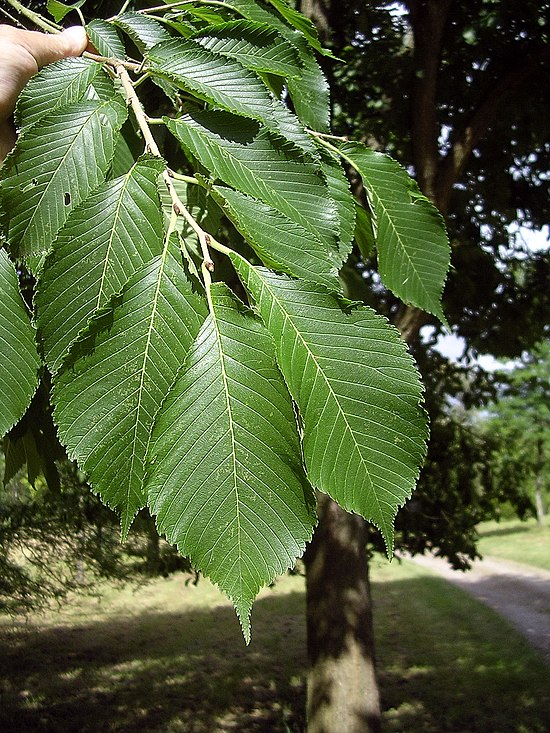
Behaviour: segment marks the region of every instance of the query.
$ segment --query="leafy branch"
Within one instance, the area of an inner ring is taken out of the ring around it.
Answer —
[[[381,277],[397,296],[442,318],[440,298],[450,253],[440,216],[396,162],[357,143],[330,135],[326,81],[315,58],[320,44],[308,21],[283,3],[246,0],[192,1],[132,11],[125,5],[111,21],[93,20],[86,26],[99,53],[55,63],[34,76],[20,97],[15,115],[22,134],[0,172],[0,207],[6,244],[0,263],[0,383],[12,385],[0,411],[0,424],[5,433],[22,417],[38,384],[38,372],[45,364],[52,375],[51,402],[60,440],[104,502],[120,514],[123,540],[137,512],[147,505],[161,532],[232,598],[248,640],[252,601],[261,587],[292,565],[305,549],[315,527],[315,488],[328,494],[348,510],[359,513],[379,527],[392,554],[394,515],[412,492],[425,452],[427,433],[419,375],[397,331],[370,308],[343,299],[339,272],[365,225],[374,231]],[[32,326],[18,290],[15,260],[23,260],[36,276]],[[161,118],[147,117],[140,95],[145,80],[158,86],[170,113]],[[362,176],[370,205],[358,215],[342,160]],[[208,23],[192,12],[182,23],[158,22],[178,6],[195,9],[208,4]],[[162,124],[171,144],[162,147],[151,126]],[[125,38],[142,54],[142,61],[127,57]],[[215,274],[210,249],[220,253]],[[126,124],[129,107],[138,127]],[[58,31],[46,20],[39,27]]]

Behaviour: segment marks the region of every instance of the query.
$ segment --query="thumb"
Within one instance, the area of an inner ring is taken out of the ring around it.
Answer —
[[[88,41],[85,30],[82,26],[74,26],[65,30],[61,33],[53,35],[48,35],[40,33],[36,33],[32,44],[25,44],[30,52],[34,57],[39,68],[69,56],[79,56],[86,48]]]

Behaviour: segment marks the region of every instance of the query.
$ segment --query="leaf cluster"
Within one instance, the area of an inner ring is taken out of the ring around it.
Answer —
[[[251,604],[260,587],[288,568],[302,554],[316,524],[314,488],[325,492],[347,509],[363,515],[380,529],[391,553],[395,513],[410,495],[425,453],[427,428],[418,373],[397,331],[373,309],[345,299],[339,273],[354,243],[375,239],[382,278],[397,297],[444,318],[439,303],[450,256],[442,219],[397,162],[362,145],[330,137],[328,86],[314,54],[322,50],[312,24],[283,1],[229,0],[211,5],[197,0],[90,21],[86,29],[98,53],[52,64],[32,79],[20,98],[16,114],[21,137],[1,170],[0,194],[6,245],[0,259],[3,300],[2,378],[7,386],[0,414],[3,434],[22,417],[42,374],[51,373],[53,417],[62,444],[105,504],[119,511],[124,540],[138,511],[148,506],[160,532],[231,597],[248,639]],[[18,290],[15,262],[23,262],[36,278],[31,322]],[[370,206],[358,216],[342,160],[362,177]],[[152,82],[169,114],[153,119],[144,92]]]

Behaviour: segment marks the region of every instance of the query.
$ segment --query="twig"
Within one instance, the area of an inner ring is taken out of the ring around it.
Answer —
[[[25,26],[16,18],[9,13],[6,9],[2,8],[0,8],[0,12],[10,20],[15,26],[19,26],[23,29],[25,29]]]
[[[140,101],[133,87],[132,82],[126,69],[123,64],[117,64],[116,70],[125,92],[128,101],[131,106],[145,141],[147,150],[152,154],[162,159],[163,157],[153,136]],[[173,209],[177,215],[182,215],[198,237],[204,261],[204,266],[211,272],[215,269],[208,248],[212,238],[201,228],[180,199],[174,186],[169,170],[165,167],[162,176],[171,197]]]
[[[190,184],[196,185],[198,182],[196,178],[192,176],[189,176],[182,174],[176,172],[171,169],[167,169],[171,178]]]
[[[44,18],[39,14],[27,8],[17,0],[7,0],[8,4],[21,14],[32,22],[38,27],[47,32],[52,33],[57,33],[61,32],[61,26]]]
[[[110,65],[115,68],[122,66],[126,69],[136,72],[142,69],[142,64],[125,61],[124,60],[112,57],[106,57],[86,51],[82,55],[86,58],[93,60],[99,63],[105,63]]]
[[[318,132],[308,128],[306,128],[306,132],[313,136],[317,138],[324,139],[331,139],[344,142],[348,142],[350,140],[344,136],[338,136],[326,133]]]

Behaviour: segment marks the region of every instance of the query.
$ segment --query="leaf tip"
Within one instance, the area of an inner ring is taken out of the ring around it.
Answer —
[[[251,625],[250,621],[251,609],[251,604],[249,603],[232,599],[240,624],[246,646],[250,645],[251,637]]]
[[[128,537],[129,531],[137,513],[137,511],[132,512],[123,510],[120,517],[121,537],[121,544],[125,544]]]

